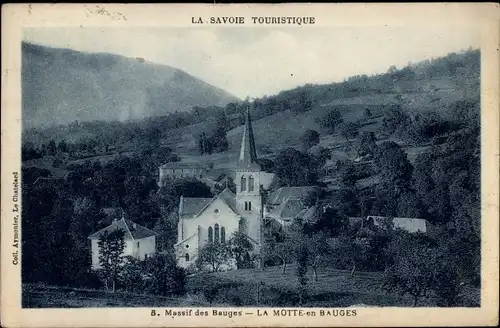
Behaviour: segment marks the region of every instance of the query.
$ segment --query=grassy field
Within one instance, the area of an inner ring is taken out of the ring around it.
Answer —
[[[92,308],[101,307],[140,307],[165,306],[172,307],[177,306],[181,307],[190,305],[207,306],[207,303],[187,297],[164,297],[152,295],[130,293],[118,291],[114,293],[103,290],[96,290],[58,287],[39,285],[33,285],[25,284],[22,288],[22,305],[26,308],[79,308],[88,307]]]
[[[212,285],[219,286],[215,289],[218,295],[212,295],[215,304],[249,306],[298,306],[298,286],[295,265],[287,265],[286,274],[282,274],[281,267],[268,267],[263,271],[259,269],[245,269],[241,270],[197,275],[190,277],[188,284],[188,289],[195,292]],[[308,269],[307,300],[306,307],[333,307],[366,306],[387,307],[385,306],[407,307],[412,306],[412,298],[407,295],[403,296],[398,293],[389,292],[383,289],[383,274],[379,272],[357,272],[351,277],[349,271],[323,267],[318,270],[318,281],[315,281],[312,270]],[[479,306],[479,289],[467,288],[463,294],[463,306]],[[419,300],[418,306],[436,306],[436,300],[432,297]]]
[[[190,277],[188,284],[189,290],[196,292],[211,285],[227,286],[227,291],[222,287],[217,290],[218,295],[214,295],[214,303],[229,305],[270,306],[297,306],[298,302],[296,269],[295,265],[287,265],[286,274],[282,274],[281,267],[268,267],[263,271],[259,269],[248,269],[199,275]],[[337,306],[341,307],[358,305],[373,306],[410,306],[412,300],[388,293],[381,288],[382,280],[382,275],[378,273],[356,272],[352,278],[349,271],[323,268],[318,271],[318,281],[315,281],[311,270],[308,271],[308,278],[307,290],[308,300],[306,306],[330,307]]]
[[[300,305],[298,295],[298,288],[295,265],[288,265],[286,273],[282,274],[281,267],[268,267],[264,270],[256,269],[247,269],[224,272],[195,274],[188,277],[186,286],[187,294],[181,297],[167,297],[118,291],[114,293],[103,290],[81,289],[29,284],[23,284],[22,305],[26,308],[66,308],[111,307],[213,307],[236,306],[263,306],[340,307],[361,306],[384,307],[411,307],[413,302],[411,297],[389,292],[382,288],[383,276],[381,272],[355,272],[352,278],[349,271],[322,267],[318,271],[318,281],[315,281],[312,270],[308,269],[307,298],[306,304]],[[479,306],[480,298],[480,290],[473,288],[465,288],[463,295],[462,306],[472,307]],[[436,306],[436,300],[431,297],[419,300],[418,306]]]

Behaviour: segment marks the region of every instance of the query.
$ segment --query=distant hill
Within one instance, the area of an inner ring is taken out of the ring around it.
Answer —
[[[146,62],[142,59],[135,59],[104,53],[87,53],[66,49],[53,48],[22,42],[22,95],[23,123],[25,128],[44,126],[50,124],[66,124],[76,120],[80,121],[101,120],[105,121],[135,119],[163,115],[177,111],[186,111],[195,106],[224,106],[230,102],[239,101],[236,97],[226,92],[188,74],[181,70],[167,66]]]
[[[197,137],[200,133],[213,131],[217,124],[216,109],[208,107],[195,108],[190,114],[186,112],[125,123],[101,122],[87,122],[83,124],[28,131],[24,131],[23,140],[39,147],[53,139],[57,142],[64,140],[72,143],[87,142],[93,138],[97,144],[110,143],[125,151],[134,152],[145,138],[141,137],[156,129],[161,131],[162,144],[169,147],[186,162],[213,161],[217,167],[231,167],[237,160],[243,125],[240,115],[250,105],[258,155],[262,157],[271,157],[286,147],[300,147],[300,137],[308,128],[320,132],[320,146],[332,149],[332,159],[354,159],[355,151],[349,150],[349,143],[337,131],[332,134],[322,129],[317,120],[333,109],[339,110],[345,122],[355,122],[363,119],[366,111],[370,111],[372,118],[363,122],[360,132],[374,132],[379,142],[387,140],[398,141],[396,137],[380,134],[384,112],[398,104],[409,115],[435,113],[448,120],[454,117],[453,104],[464,99],[478,99],[480,91],[480,50],[470,50],[461,53],[454,53],[438,58],[413,64],[400,69],[392,68],[386,73],[372,76],[357,76],[349,78],[342,82],[327,84],[310,84],[283,91],[278,94],[257,99],[247,105],[243,102],[231,103],[222,108],[231,122],[227,137],[230,149],[222,153],[199,155]],[[409,160],[415,159],[424,149],[418,145],[414,146],[405,145]],[[208,113],[201,121],[195,112]]]

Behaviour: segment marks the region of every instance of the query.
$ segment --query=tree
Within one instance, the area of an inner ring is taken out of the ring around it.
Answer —
[[[358,136],[359,124],[355,122],[346,122],[348,123],[343,123],[339,126],[340,130],[340,134],[344,137],[349,144],[351,146],[352,146],[350,140],[355,138]]]
[[[208,136],[205,132],[202,132],[198,137],[198,142],[200,155],[207,154],[212,154],[214,145],[214,137],[212,136],[213,137]]]
[[[310,227],[312,231],[318,233],[323,232],[330,236],[334,237],[338,235],[344,228],[347,222],[347,218],[343,215],[334,207],[329,205],[322,204],[327,208],[323,209],[319,206],[316,207],[316,221],[307,223]]]
[[[47,147],[48,155],[54,156],[55,155],[57,150],[55,141],[54,140],[50,140],[50,141]]]
[[[372,113],[369,108],[365,108],[364,113],[363,115],[365,120],[367,120],[371,118],[372,117]]]
[[[247,268],[251,267],[252,263],[251,259],[250,254],[253,251],[254,247],[249,238],[243,233],[236,231],[233,235],[229,242],[230,247],[232,255],[235,257],[237,269]]]
[[[302,135],[300,139],[300,140],[302,144],[305,149],[308,149],[318,144],[320,140],[318,131],[313,130],[306,130]]]
[[[308,278],[307,277],[308,262],[309,256],[309,250],[308,246],[307,241],[303,240],[299,240],[295,247],[295,255],[297,263],[296,274],[298,279],[299,289],[299,300],[300,304],[304,304],[307,293],[306,287]]]
[[[320,232],[314,234],[307,239],[307,245],[309,257],[309,263],[313,270],[314,277],[314,281],[318,282],[318,277],[317,270],[319,266],[325,262],[329,255],[331,255],[331,250],[329,246],[326,233]]]
[[[65,140],[61,140],[57,146],[57,150],[60,152],[68,152],[68,146]]]
[[[287,264],[291,262],[294,257],[295,244],[293,240],[290,236],[284,236],[284,240],[281,242],[277,242],[271,239],[266,240],[261,250],[261,256],[267,260],[271,260],[278,259],[282,266],[282,274],[285,275],[286,273]]]
[[[275,164],[272,160],[265,158],[261,158],[257,159],[257,161],[260,166],[262,171],[269,172],[273,172]]]
[[[391,65],[388,70],[387,73],[390,74],[394,74],[398,71],[395,65]]]
[[[198,141],[199,151],[200,155],[202,155],[206,152],[205,143],[205,133],[203,132],[202,134],[197,137]]]
[[[99,250],[99,262],[102,268],[101,271],[105,281],[106,289],[110,288],[108,282],[111,281],[112,285],[112,290],[114,293],[115,288],[120,272],[121,267],[123,263],[123,252],[125,248],[124,231],[120,229],[111,232],[105,231],[99,238],[98,244]]]
[[[199,252],[196,264],[198,268],[203,269],[207,265],[211,266],[212,272],[218,272],[223,265],[228,265],[232,258],[231,249],[227,243],[209,242],[201,248]]]
[[[220,153],[228,149],[228,142],[226,132],[222,127],[218,127],[220,128],[217,128],[213,135],[211,139],[213,143],[214,147],[216,147]]]
[[[402,295],[408,294],[413,297],[413,306],[416,306],[421,298],[426,297],[433,288],[435,280],[433,276],[436,265],[436,254],[434,250],[426,239],[419,235],[413,236],[407,233],[402,232],[392,240],[389,246],[388,252],[392,258],[392,263],[385,274],[385,289],[400,291]]]
[[[320,146],[315,146],[310,149],[309,152],[310,155],[313,156],[316,161],[317,167],[318,169],[323,167],[326,164],[327,160],[331,158],[331,151],[329,148],[325,148]]]
[[[313,156],[296,150],[292,148],[288,148],[279,153],[275,161],[275,172],[277,177],[282,185],[291,186],[305,186],[315,184],[317,179],[318,163]]]
[[[168,254],[156,254],[145,262],[145,274],[148,279],[148,289],[155,294],[160,295],[180,295],[185,292],[186,274],[183,268],[178,267],[173,256]]]
[[[386,189],[391,189],[397,192],[403,192],[409,189],[413,170],[413,167],[407,158],[407,154],[401,148],[398,144],[389,141],[381,144],[378,149],[374,159],[375,163],[380,169],[383,176]]]
[[[429,260],[434,264],[432,278],[433,276],[433,284],[432,288],[437,296],[437,305],[448,307],[458,306],[461,300],[461,293],[465,284],[464,277],[461,276],[460,260],[461,255],[456,253],[456,248],[453,242],[449,243],[445,242],[438,246],[433,254],[433,257]],[[476,264],[480,267],[479,263]]]
[[[377,149],[376,140],[375,134],[372,132],[363,132],[360,139],[358,151],[359,156],[364,156],[369,154],[374,155]]]
[[[352,161],[345,161],[340,167],[338,174],[338,177],[341,184],[344,189],[351,189],[355,188],[355,185],[358,178],[357,177],[356,167]]]
[[[382,122],[382,128],[386,133],[392,134],[398,131],[404,131],[409,124],[410,120],[409,116],[403,111],[400,105],[393,105],[386,109]]]
[[[334,133],[336,129],[337,126],[343,122],[343,120],[342,116],[339,111],[336,109],[331,111],[322,117],[320,119],[320,125],[325,128],[326,128],[331,132],[329,133]]]
[[[354,235],[344,232],[338,239],[334,247],[335,254],[337,254],[341,263],[349,263],[351,267],[351,271],[350,276],[352,278],[359,263],[363,262],[365,260],[368,248],[367,241]]]

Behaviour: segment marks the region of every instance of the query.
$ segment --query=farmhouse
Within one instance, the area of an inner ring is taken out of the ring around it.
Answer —
[[[117,230],[121,230],[125,232],[124,239],[126,245],[122,256],[130,256],[140,260],[144,260],[156,253],[156,232],[153,231],[145,227],[135,223],[125,218],[122,210],[122,215],[121,219],[114,219],[110,225],[96,232],[88,237],[91,241],[92,267],[95,270],[100,268],[101,266],[99,262],[99,250],[98,243],[100,236],[106,232],[110,233]]]
[[[179,266],[187,267],[194,263],[201,248],[209,242],[227,243],[234,233],[238,231],[246,235],[253,244],[255,253],[259,253],[263,235],[263,228],[264,214],[273,212],[281,204],[290,200],[288,191],[281,190],[271,198],[273,203],[263,204],[262,191],[269,187],[272,175],[263,171],[257,161],[257,157],[254,136],[249,111],[247,111],[238,162],[235,169],[234,180],[236,187],[236,194],[227,188],[213,198],[190,198],[181,196],[179,207],[178,242],[174,245]],[[300,187],[293,189],[295,194],[307,193]],[[282,212],[289,216],[288,207],[284,206]]]

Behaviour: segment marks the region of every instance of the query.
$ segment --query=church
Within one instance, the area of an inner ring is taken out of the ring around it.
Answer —
[[[244,233],[253,244],[255,253],[259,253],[263,237],[263,223],[269,208],[263,204],[262,190],[269,186],[270,178],[270,173],[262,171],[257,161],[257,156],[253,130],[249,111],[247,110],[244,129],[238,161],[235,168],[235,176],[236,194],[227,188],[212,198],[195,198],[181,197],[178,212],[178,241],[174,244],[178,266],[187,267],[194,264],[197,258],[198,251],[208,242],[217,242],[224,243],[228,241],[237,230]]]

